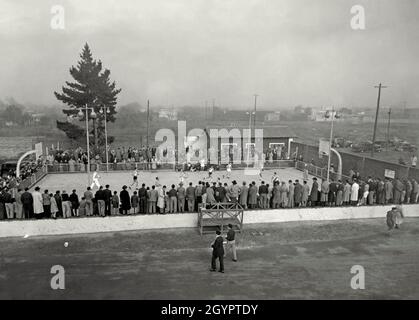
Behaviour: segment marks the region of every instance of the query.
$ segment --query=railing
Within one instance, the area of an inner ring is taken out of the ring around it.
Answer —
[[[33,174],[29,177],[26,178],[19,183],[19,188],[23,190],[26,188],[30,188],[40,181],[47,173],[46,168],[46,166],[44,166],[39,169]]]
[[[310,163],[306,163],[302,161],[296,161],[295,164],[295,168],[299,170],[303,171],[307,169],[308,173],[309,174],[317,177],[323,179],[327,179],[327,168],[323,168],[315,166],[314,165]],[[330,171],[329,174],[329,178],[334,181],[340,180],[345,181],[345,180],[352,181],[352,178],[348,176],[344,175],[340,175],[336,172]]]

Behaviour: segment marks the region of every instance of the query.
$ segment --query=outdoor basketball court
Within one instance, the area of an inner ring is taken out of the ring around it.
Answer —
[[[71,192],[71,190],[76,189],[79,195],[87,189],[87,173],[58,173],[56,174],[49,174],[37,184],[43,190],[47,189],[53,193],[57,190]],[[185,185],[192,181],[195,186],[201,180],[217,182],[219,177],[221,182],[230,184],[235,179],[240,186],[244,180],[248,185],[254,180],[258,186],[261,181],[256,170],[250,169],[248,170],[232,170],[230,179],[227,179],[225,170],[219,171],[214,171],[211,180],[207,179],[208,175],[208,171],[194,172],[184,172],[187,176],[184,180]],[[140,171],[138,179],[140,185],[143,183],[151,187],[155,182],[156,177],[158,177],[162,185],[166,185],[169,189],[172,184],[179,185],[181,174],[182,173],[168,170],[156,170],[154,171]],[[133,171],[120,171],[116,172],[99,172],[100,177],[100,183],[103,185],[110,184],[110,189],[118,191],[125,185],[130,186],[133,180]],[[264,170],[262,174],[263,181],[272,185],[271,179],[276,171],[281,181],[285,181],[299,179],[301,184],[303,179],[303,172],[293,168],[279,168],[275,169]],[[311,186],[312,176],[309,176],[308,184]],[[90,182],[93,173],[90,174]]]
[[[225,260],[225,273],[209,272],[211,252],[209,246],[215,235],[199,236],[197,229],[172,229],[152,231],[138,231],[65,236],[14,238],[2,239],[0,274],[0,299],[238,299],[419,299],[419,284],[417,239],[419,234],[419,219],[407,218],[401,228],[390,235],[386,232],[385,219],[372,219],[328,222],[307,222],[254,225],[249,226],[237,237],[239,262],[233,263],[229,254]],[[65,290],[52,290],[50,284],[53,275],[49,272],[54,265],[61,265],[65,271]],[[350,271],[353,265],[361,265],[365,271],[365,289],[352,290],[350,283],[353,276]]]

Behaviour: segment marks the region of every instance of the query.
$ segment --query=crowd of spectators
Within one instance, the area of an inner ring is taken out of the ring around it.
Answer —
[[[233,202],[238,203],[245,209],[268,209],[328,206],[350,206],[418,203],[418,182],[414,179],[384,179],[368,177],[364,182],[355,177],[344,180],[318,181],[314,177],[310,188],[305,178],[301,184],[299,180],[282,181],[275,173],[268,184],[261,180],[257,185],[255,181],[248,185],[243,181],[240,186],[235,179],[229,183],[220,181],[200,181],[195,185],[191,182],[184,186],[183,181],[176,185],[161,185],[158,178],[153,185],[140,184],[136,181],[130,186],[123,186],[121,190],[111,190],[109,185],[102,186],[94,192],[89,186],[80,196],[75,189],[69,195],[66,191],[51,193],[47,190],[42,190],[38,187],[31,193],[28,189],[22,190],[17,187],[11,188],[4,188],[0,193],[0,219],[63,218],[86,216],[99,216],[141,214],[197,212],[199,208],[204,208],[219,203]]]

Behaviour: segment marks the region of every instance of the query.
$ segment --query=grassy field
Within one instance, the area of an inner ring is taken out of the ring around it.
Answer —
[[[288,223],[255,225],[250,226],[237,236],[238,248],[238,262],[232,262],[229,252],[225,260],[225,274],[209,272],[211,252],[209,246],[214,236],[209,234],[201,237],[195,229],[174,229],[151,231],[140,231],[79,235],[2,239],[0,278],[0,299],[238,299],[419,299],[419,286],[417,238],[419,234],[419,219],[408,218],[402,226],[391,234],[387,233],[384,219]],[[52,275],[50,271],[53,265],[61,265],[65,271],[65,290],[52,290],[50,286]],[[365,290],[355,290],[351,288],[351,267],[359,264],[365,269]]]

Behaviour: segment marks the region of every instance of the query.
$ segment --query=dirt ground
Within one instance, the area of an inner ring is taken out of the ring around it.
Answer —
[[[208,247],[214,235],[199,236],[197,229],[179,229],[108,233],[85,235],[1,239],[0,299],[7,299],[419,299],[419,275],[418,271],[419,255],[417,244],[419,233],[419,219],[408,218],[400,229],[388,234],[384,219],[373,219],[329,222],[299,222],[248,226],[238,237],[238,262],[234,263],[228,253],[225,262],[225,273],[209,272],[211,251]],[[53,276],[50,272],[52,265],[62,265],[65,270],[65,290],[51,290],[50,282]],[[353,265],[362,265],[365,270],[365,290],[353,290],[349,284],[353,276],[350,272]],[[68,247],[63,246],[68,241]]]

